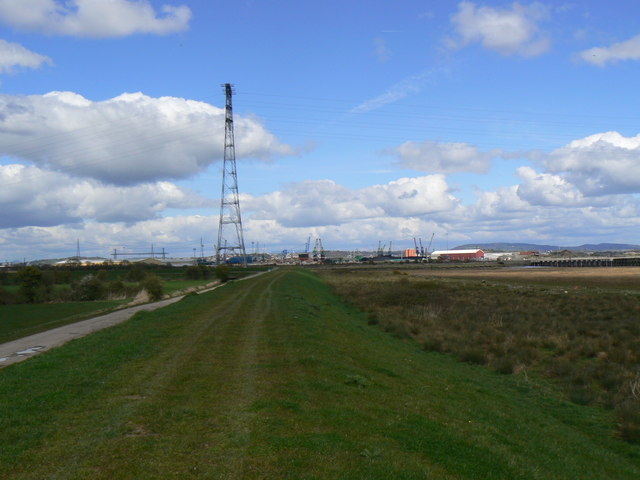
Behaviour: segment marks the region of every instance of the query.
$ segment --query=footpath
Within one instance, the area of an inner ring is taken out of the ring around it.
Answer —
[[[186,295],[181,295],[155,302],[147,303],[126,308],[78,322],[66,325],[8,342],[0,345],[0,368],[23,361],[35,355],[60,346],[71,340],[85,336],[102,329],[124,322],[140,311],[152,311],[166,306],[181,300]],[[198,294],[205,293],[225,284],[218,285],[197,291]],[[260,272],[235,281],[251,278],[265,272]]]

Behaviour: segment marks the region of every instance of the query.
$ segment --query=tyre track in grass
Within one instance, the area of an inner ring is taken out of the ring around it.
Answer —
[[[193,464],[193,472],[215,465],[218,469],[216,478],[241,478],[245,466],[246,448],[250,440],[252,413],[249,408],[255,398],[258,380],[256,371],[257,347],[261,337],[264,320],[269,311],[273,285],[281,275],[275,274],[250,283],[246,283],[223,302],[213,305],[201,329],[183,339],[180,358],[168,369],[159,362],[155,369],[162,372],[162,381],[156,384],[153,392],[147,392],[153,404],[152,410],[178,413],[176,415],[150,424],[149,431],[160,436],[182,435],[183,429],[189,429],[194,433],[193,416],[202,418],[196,427],[197,433],[190,442],[183,443],[173,454],[184,458],[184,462]],[[149,456],[157,458],[167,448],[159,439],[157,454]],[[180,390],[175,389],[175,385],[182,385]],[[178,418],[183,413],[184,419]]]

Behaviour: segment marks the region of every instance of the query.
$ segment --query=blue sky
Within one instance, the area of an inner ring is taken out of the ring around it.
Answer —
[[[221,83],[235,84],[234,106],[239,183],[246,247],[258,244],[270,251],[302,250],[308,236],[320,237],[328,249],[373,249],[380,241],[404,248],[435,233],[434,247],[498,241],[572,245],[603,242],[638,243],[640,175],[639,97],[636,90],[640,63],[640,8],[635,1],[526,2],[480,1],[266,1],[0,0],[0,261],[74,255],[78,239],[83,254],[107,256],[114,249],[165,248],[171,255],[190,255],[203,238],[206,254],[212,254],[217,233],[224,127],[224,96]]]

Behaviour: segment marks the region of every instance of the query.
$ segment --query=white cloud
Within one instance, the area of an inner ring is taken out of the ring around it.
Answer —
[[[476,204],[465,206],[450,194],[444,178],[439,175],[403,179],[354,190],[327,180],[293,184],[282,190],[258,197],[244,194],[241,199],[246,248],[250,250],[252,241],[272,252],[284,249],[302,251],[308,235],[321,238],[326,249],[375,249],[379,240],[388,246],[391,241],[395,250],[413,247],[413,237],[429,238],[432,232],[436,234],[432,248],[445,248],[445,236],[450,247],[461,244],[496,241],[518,241],[567,245],[601,241],[633,242],[640,226],[640,208],[636,197],[629,195],[614,195],[602,201],[579,197],[561,177],[523,168],[518,171],[523,183],[479,193]],[[217,216],[186,215],[162,217],[158,213],[165,208],[188,208],[200,205],[201,199],[172,185],[163,183],[126,188],[105,186],[91,180],[75,181],[59,173],[38,171],[35,167],[11,166],[0,171],[3,187],[0,191],[0,208],[10,216],[3,216],[4,228],[0,228],[1,259],[29,259],[71,255],[75,254],[76,240],[80,239],[83,254],[108,256],[115,248],[146,252],[152,243],[158,251],[164,247],[170,255],[190,256],[194,247],[199,249],[200,238],[204,237],[205,255],[212,255],[218,221]],[[10,174],[19,176],[22,180],[31,175],[28,189],[12,186]],[[128,210],[140,210],[139,219],[125,217]],[[116,213],[109,212],[111,202]],[[26,219],[9,223],[21,216]]]
[[[212,255],[218,221],[217,216],[186,215],[148,220],[129,225],[122,223],[101,223],[89,221],[82,224],[45,227],[27,227],[11,229],[0,229],[0,246],[4,246],[0,260],[46,258],[76,255],[76,240],[80,240],[81,254],[108,257],[116,249],[122,253],[125,246],[127,251],[148,252],[152,243],[157,253],[163,249],[171,256],[191,256],[193,247],[200,253],[200,239],[204,238],[204,255]],[[394,250],[406,248],[413,243],[413,236],[427,237],[427,233],[436,232],[438,237],[442,231],[434,222],[413,217],[401,218],[382,218],[349,221],[342,224],[313,227],[284,227],[273,220],[243,219],[245,246],[251,252],[251,241],[259,243],[261,251],[277,252],[284,249],[302,251],[308,235],[321,238],[326,249],[348,248],[361,249],[374,249],[379,239],[388,245],[391,239],[394,245]]]
[[[87,37],[119,37],[139,33],[146,33],[162,35],[187,29],[191,16],[191,10],[185,5],[178,6],[164,5],[158,15],[148,0],[0,0],[0,21],[8,25],[21,29],[55,35],[69,35]]]
[[[519,197],[533,205],[566,206],[564,207],[579,205],[584,203],[584,198],[582,194],[576,187],[560,176],[547,173],[536,173],[531,167],[521,167],[517,170],[519,176],[523,179],[523,183],[517,187],[517,193]]]
[[[481,192],[474,208],[472,216],[469,220],[480,218],[486,218],[499,217],[506,221],[509,218],[518,217],[530,210],[530,204],[521,198],[518,193],[518,186],[512,186],[508,187],[501,187],[495,191]]]
[[[71,223],[80,223],[86,220],[93,220],[97,222],[136,222],[155,218],[168,208],[197,208],[210,204],[206,200],[189,191],[168,182],[160,182],[127,187],[118,187],[106,185],[91,179],[78,180],[63,174],[26,166],[13,164],[0,166],[0,211],[4,212],[0,219],[0,228],[15,228],[27,226],[52,226]]]
[[[19,44],[10,42],[0,39],[0,73],[12,72],[17,67],[36,69],[45,63],[50,65],[54,62],[48,57],[31,51]]]
[[[578,245],[584,243],[613,242],[636,243],[636,229],[640,226],[640,206],[637,199],[630,196],[613,196],[595,201],[584,200],[562,180],[537,174],[531,170],[521,172],[524,184],[498,188],[496,191],[481,192],[475,205],[466,208],[463,217],[452,218],[453,230],[475,242],[496,241],[547,243],[558,245]],[[566,204],[562,204],[562,198],[568,199]],[[529,190],[523,191],[523,185]]]
[[[443,173],[465,172],[486,173],[490,168],[492,159],[501,154],[501,150],[493,150],[486,152],[481,152],[474,146],[464,143],[442,143],[431,141],[426,141],[419,143],[408,141],[392,151],[398,156],[400,164],[404,167],[426,172]]]
[[[605,195],[623,193],[640,193],[640,135],[633,137],[625,137],[616,131],[596,134],[573,142],[552,152],[544,158],[543,163],[549,172],[560,174],[580,189],[583,194],[589,196]]]
[[[589,201],[562,179],[525,168],[519,171],[523,184],[501,187],[493,191],[479,192],[476,203],[464,206],[449,193],[443,178],[435,176],[402,179],[353,191],[330,181],[297,183],[281,191],[257,198],[246,196],[241,201],[244,213],[245,239],[258,240],[274,251],[280,249],[302,249],[308,235],[321,238],[326,249],[375,249],[378,239],[387,244],[393,240],[394,250],[413,246],[413,237],[427,238],[435,232],[434,246],[444,248],[447,233],[449,246],[472,242],[517,241],[568,245],[600,240],[632,242],[640,225],[640,209],[637,199],[627,196],[615,196]]]
[[[47,227],[27,227],[0,229],[0,246],[4,246],[2,260],[48,258],[76,255],[76,241],[80,240],[81,255],[109,257],[115,248],[122,253],[124,246],[128,252],[149,252],[152,244],[157,252],[164,250],[170,256],[191,256],[193,247],[200,247],[200,238],[204,237],[205,255],[212,255],[217,218],[198,215],[181,216],[156,218],[131,224],[123,223],[103,223],[92,221],[75,224],[69,224]],[[11,245],[11,250],[7,249],[7,245]]]
[[[42,166],[78,176],[91,177],[105,182],[123,185],[167,179],[186,178],[204,170],[209,165],[223,157],[224,143],[224,110],[202,102],[172,97],[151,98],[141,93],[126,94],[101,102],[93,102],[77,94],[69,92],[53,92],[45,95],[21,96],[0,95],[0,155],[14,156]],[[293,154],[293,148],[282,144],[255,119],[236,116],[234,120],[236,152],[238,158],[248,157],[268,159],[276,155]]]
[[[336,225],[356,220],[390,217],[413,217],[453,210],[458,207],[458,201],[449,192],[449,188],[443,176],[439,175],[411,178],[403,178],[381,185],[375,185],[356,190],[351,190],[330,180],[308,181],[288,185],[284,190],[257,197],[244,195],[241,201],[243,210],[252,212],[250,217],[260,220],[272,219],[285,227],[306,227]]]
[[[378,109],[388,104],[393,103],[409,96],[420,92],[426,83],[434,74],[439,73],[442,69],[432,69],[421,73],[407,77],[388,88],[385,92],[375,97],[370,99],[351,109],[349,113],[356,114],[364,113]]]
[[[381,37],[376,37],[374,40],[374,53],[379,62],[385,63],[389,60],[391,55],[391,51],[388,46],[385,39]]]
[[[473,2],[464,1],[459,4],[458,12],[451,18],[457,37],[449,40],[450,46],[458,48],[464,47],[473,43],[481,43],[483,47],[497,51],[504,55],[521,55],[526,57],[539,55],[547,51],[550,47],[550,40],[541,32],[538,24],[547,17],[548,13],[546,8],[537,2],[527,6],[514,2],[510,8],[477,7]]]
[[[580,52],[578,57],[587,62],[602,67],[609,63],[625,60],[640,60],[640,35],[636,35],[630,39],[622,42],[616,43],[608,47],[596,47]]]

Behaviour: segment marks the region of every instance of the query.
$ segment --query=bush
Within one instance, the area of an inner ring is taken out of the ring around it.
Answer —
[[[514,373],[515,367],[518,361],[514,357],[510,356],[504,356],[494,359],[493,366],[496,372],[504,375],[508,375]]]
[[[108,278],[108,274],[106,270],[102,269],[98,271],[96,276],[101,282],[105,282]]]
[[[616,407],[615,411],[618,422],[618,427],[620,435],[626,440],[630,442],[640,444],[640,399],[629,399]]]
[[[585,385],[575,385],[570,389],[569,396],[570,400],[574,403],[581,405],[589,405],[595,402],[597,397],[595,393],[589,386]]]
[[[128,281],[139,282],[143,281],[148,274],[144,266],[136,263],[128,273],[126,278]]]
[[[28,303],[35,303],[38,291],[38,287],[42,284],[42,273],[38,268],[31,266],[27,266],[17,272],[17,278],[20,284],[19,291],[19,296],[22,301]]]
[[[228,266],[226,265],[219,265],[215,267],[214,272],[216,277],[223,283],[229,280],[230,276],[230,270]]]
[[[50,270],[45,270],[43,271],[42,272],[41,283],[47,285],[51,285],[55,284],[55,272],[54,272]]]
[[[127,296],[127,289],[124,283],[120,280],[113,280],[107,284],[106,289],[110,297],[114,297]]]
[[[56,269],[53,271],[54,277],[54,282],[57,284],[70,284],[71,282],[72,277],[71,272],[70,270],[62,269]]]
[[[439,352],[443,351],[443,343],[441,339],[436,337],[431,336],[427,336],[421,340],[422,347],[428,351],[434,351]]]
[[[57,288],[55,295],[55,300],[62,302],[69,302],[74,300],[74,292],[72,288],[68,285],[64,285]]]
[[[105,288],[103,283],[96,277],[92,275],[87,275],[82,278],[78,284],[74,285],[73,290],[73,295],[76,300],[83,301],[96,301],[104,298],[105,294]]]
[[[195,280],[206,279],[210,278],[211,274],[211,269],[202,264],[197,266],[191,266],[186,269],[185,274],[186,278],[190,280]]]
[[[151,300],[157,301],[163,298],[164,292],[164,287],[162,282],[160,278],[156,275],[148,275],[141,284],[141,286],[149,295]]]
[[[486,363],[485,355],[481,350],[476,348],[470,347],[471,348],[466,348],[460,352],[459,357],[460,360],[468,363],[481,365]]]

